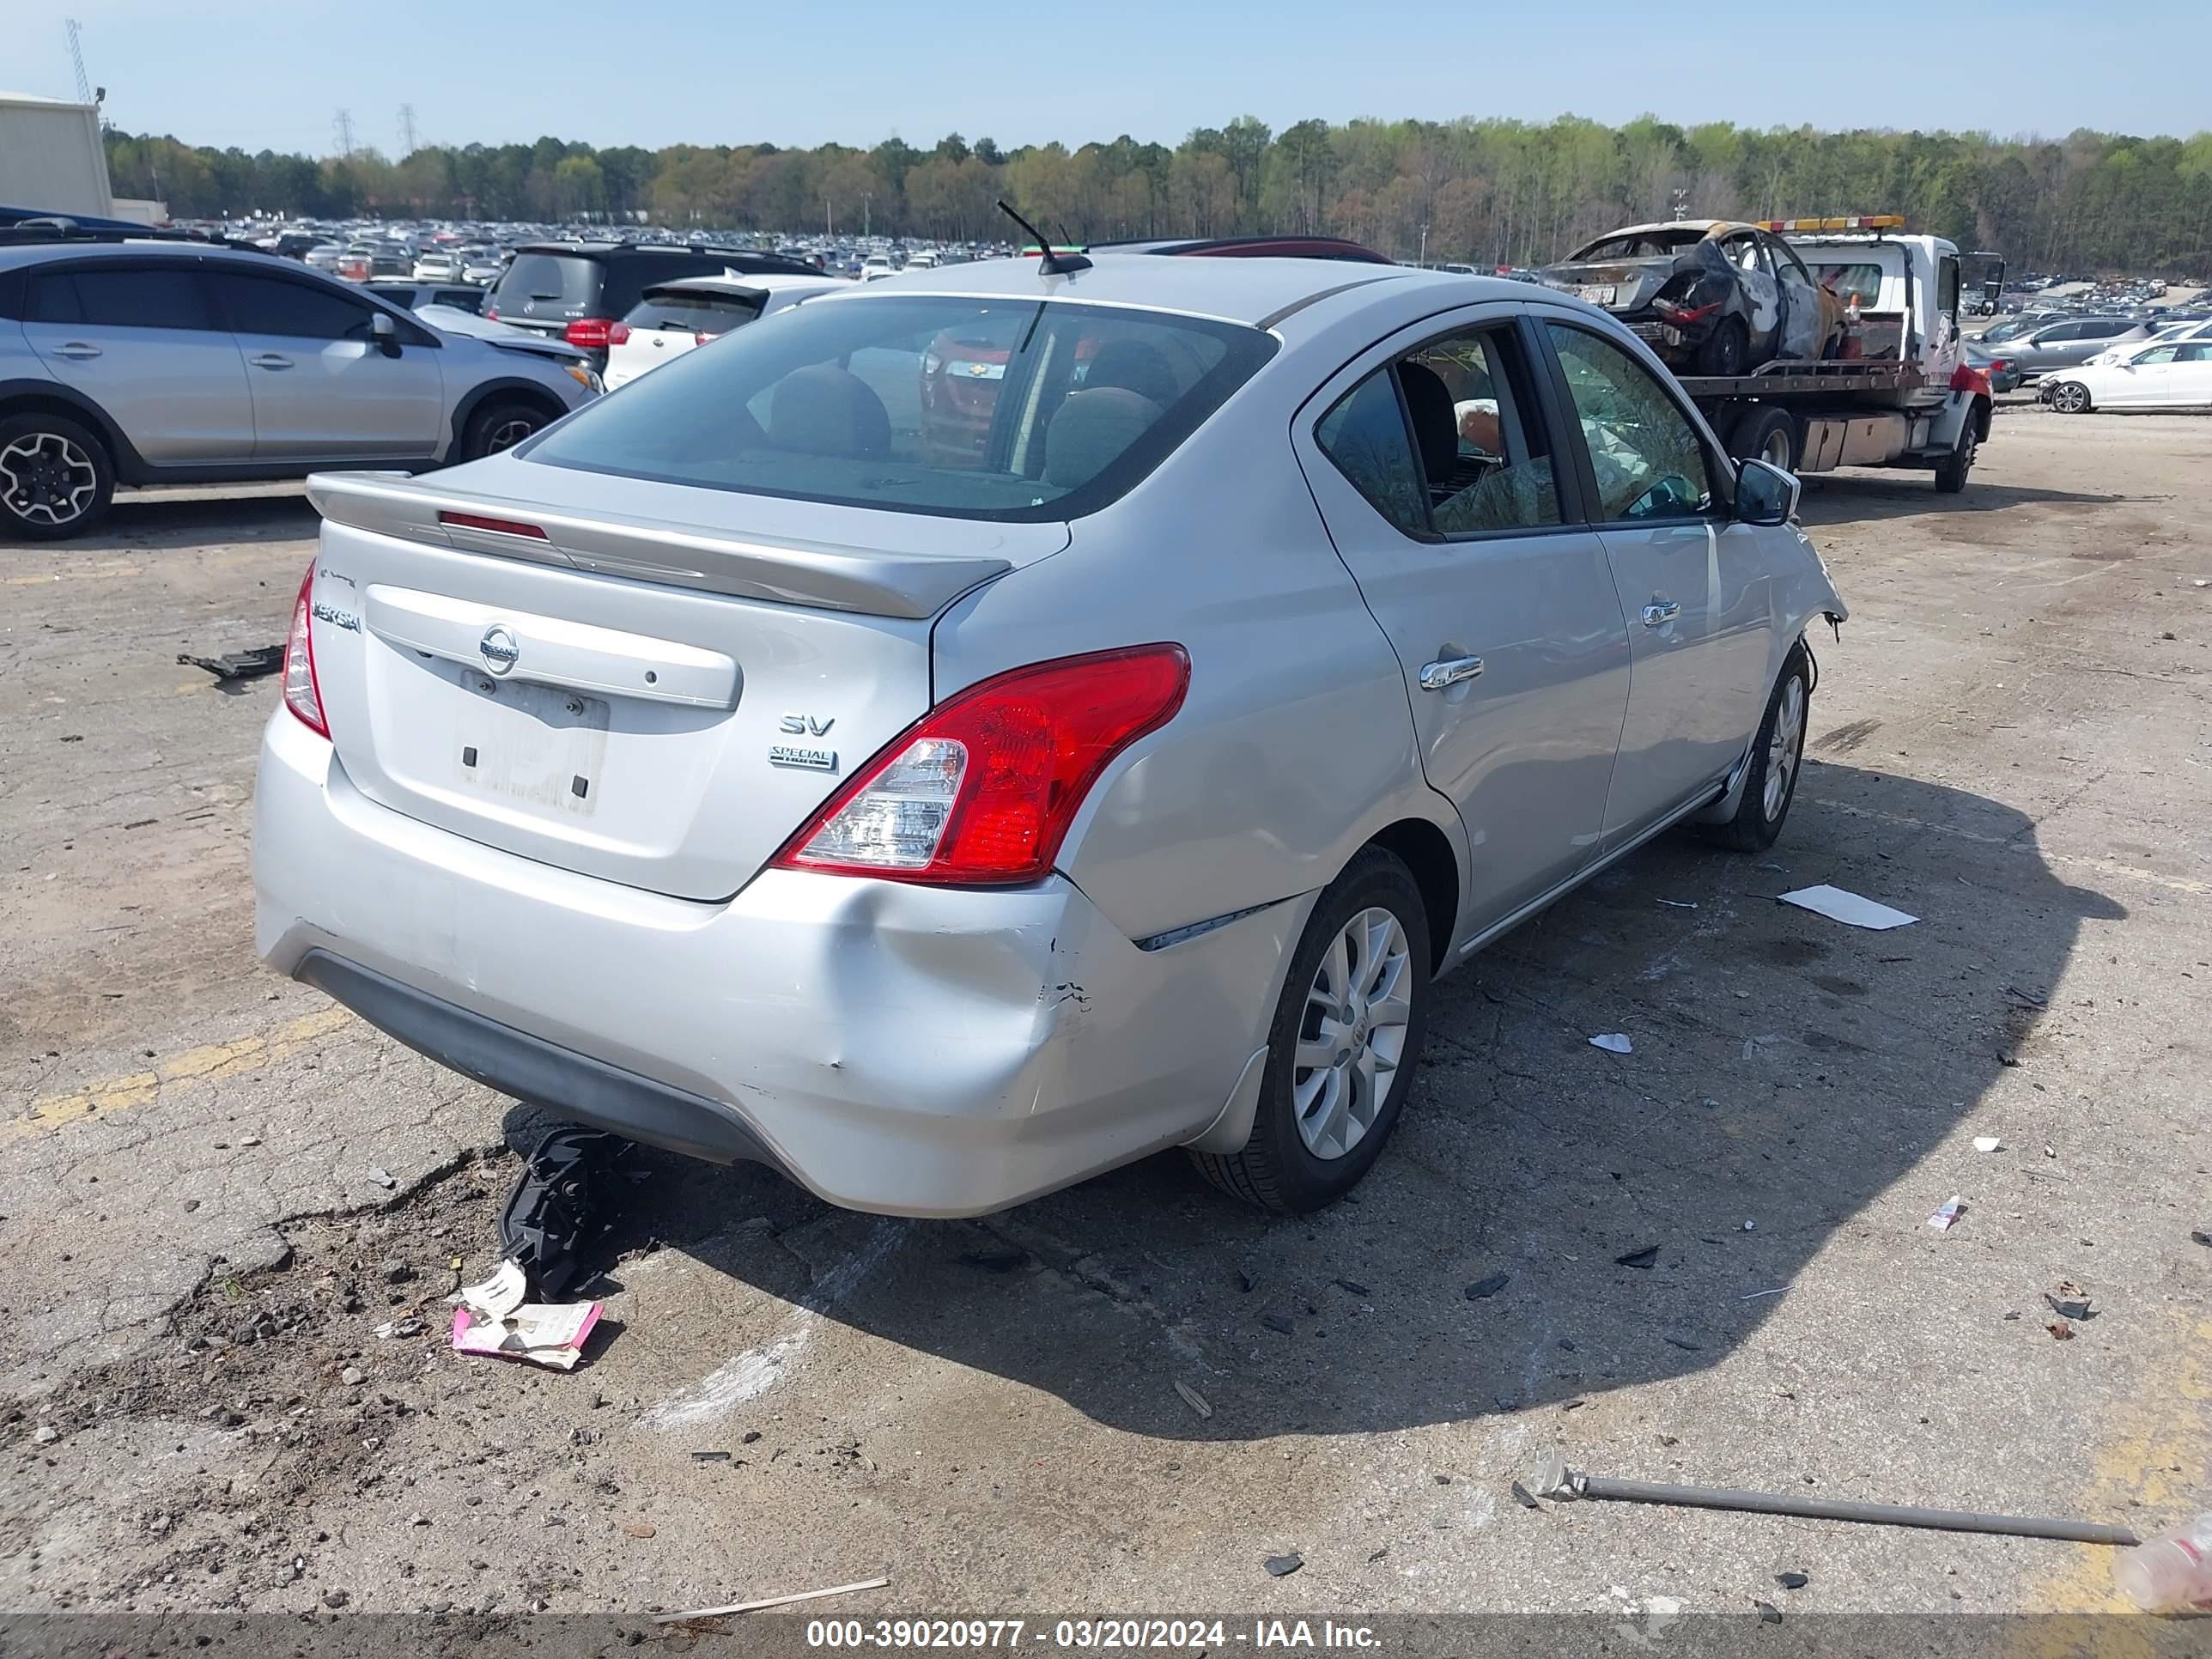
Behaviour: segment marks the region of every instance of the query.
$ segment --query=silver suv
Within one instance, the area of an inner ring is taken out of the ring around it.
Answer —
[[[519,441],[598,394],[598,376],[586,366],[439,331],[356,287],[263,252],[155,240],[94,240],[57,232],[55,240],[0,240],[0,536],[54,540],[87,531],[106,514],[116,486],[270,479],[334,469],[421,470],[489,454]]]

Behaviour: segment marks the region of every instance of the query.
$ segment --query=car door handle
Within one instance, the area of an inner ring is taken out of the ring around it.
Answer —
[[[1419,670],[1419,683],[1423,690],[1441,691],[1480,675],[1483,671],[1483,661],[1480,657],[1467,656],[1428,663]]]
[[[54,349],[56,356],[73,359],[86,359],[97,358],[102,355],[101,349],[88,343],[70,341],[64,343]]]
[[[1674,620],[1680,615],[1680,603],[1669,600],[1649,604],[1642,609],[1641,617],[1644,625],[1655,628]]]
[[[280,354],[264,353],[247,360],[255,367],[265,369],[276,370],[287,369],[293,366],[291,359]]]

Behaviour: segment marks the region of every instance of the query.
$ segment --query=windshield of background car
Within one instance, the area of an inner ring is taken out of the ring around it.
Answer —
[[[599,299],[603,272],[599,261],[587,257],[519,252],[495,287],[491,303],[503,317],[541,315],[550,318],[589,313]]]
[[[833,503],[994,520],[1037,521],[1081,516],[1115,501],[1158,465],[1275,352],[1273,337],[1246,325],[1135,309],[1063,302],[901,295],[867,299],[840,297],[781,312],[705,350],[684,355],[517,451],[529,461],[674,483]]]
[[[703,334],[719,334],[758,316],[763,301],[757,296],[698,291],[679,292],[657,295],[649,291],[646,298],[631,308],[623,320],[634,329],[686,331]]]

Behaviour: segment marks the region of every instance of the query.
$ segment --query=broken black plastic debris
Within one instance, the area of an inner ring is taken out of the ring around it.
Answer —
[[[1273,1313],[1261,1315],[1261,1322],[1266,1328],[1280,1334],[1290,1335],[1294,1334],[1295,1328],[1290,1318]]]
[[[1648,1271],[1655,1266],[1659,1247],[1650,1245],[1614,1258],[1616,1265]]]
[[[2045,1299],[2053,1311],[2068,1319],[2085,1322],[2095,1316],[2089,1301],[2087,1297],[2073,1298],[2063,1298],[2045,1293]]]
[[[1510,1275],[1503,1273],[1492,1275],[1466,1286],[1462,1294],[1470,1301],[1487,1299],[1502,1291],[1510,1282]]]
[[[1536,1510],[1540,1508],[1540,1503],[1520,1481],[1515,1480],[1510,1487],[1511,1494],[1517,1504],[1527,1509]]]
[[[1338,1287],[1356,1297],[1365,1297],[1371,1294],[1370,1288],[1356,1281],[1343,1278],[1337,1278],[1333,1281]]]
[[[602,1131],[568,1127],[550,1132],[530,1156],[502,1209],[499,1226],[501,1251],[525,1270],[544,1299],[556,1300],[584,1275],[583,1253],[613,1224],[607,1182],[615,1164],[634,1144]]]
[[[1762,1623],[1775,1625],[1783,1623],[1783,1616],[1779,1610],[1771,1604],[1764,1601],[1754,1601],[1753,1605]]]
[[[210,659],[179,653],[176,659],[179,664],[197,666],[215,676],[218,681],[228,682],[266,676],[279,672],[283,665],[285,647],[282,643]]]
[[[1787,1571],[1776,1575],[1776,1581],[1783,1589],[1793,1590],[1804,1588],[1809,1582],[1809,1576],[1804,1572],[1796,1571]]]
[[[693,1461],[703,1462],[726,1462],[732,1459],[732,1454],[726,1449],[694,1449],[690,1454]]]
[[[1278,1577],[1285,1577],[1298,1571],[1304,1564],[1302,1555],[1295,1551],[1266,1558],[1265,1569],[1270,1576]]]

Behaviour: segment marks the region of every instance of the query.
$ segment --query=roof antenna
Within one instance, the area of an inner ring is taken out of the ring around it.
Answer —
[[[995,204],[1035,240],[1041,252],[1040,274],[1044,276],[1067,275],[1091,267],[1092,262],[1080,253],[1059,253],[1039,231],[1001,198]]]

